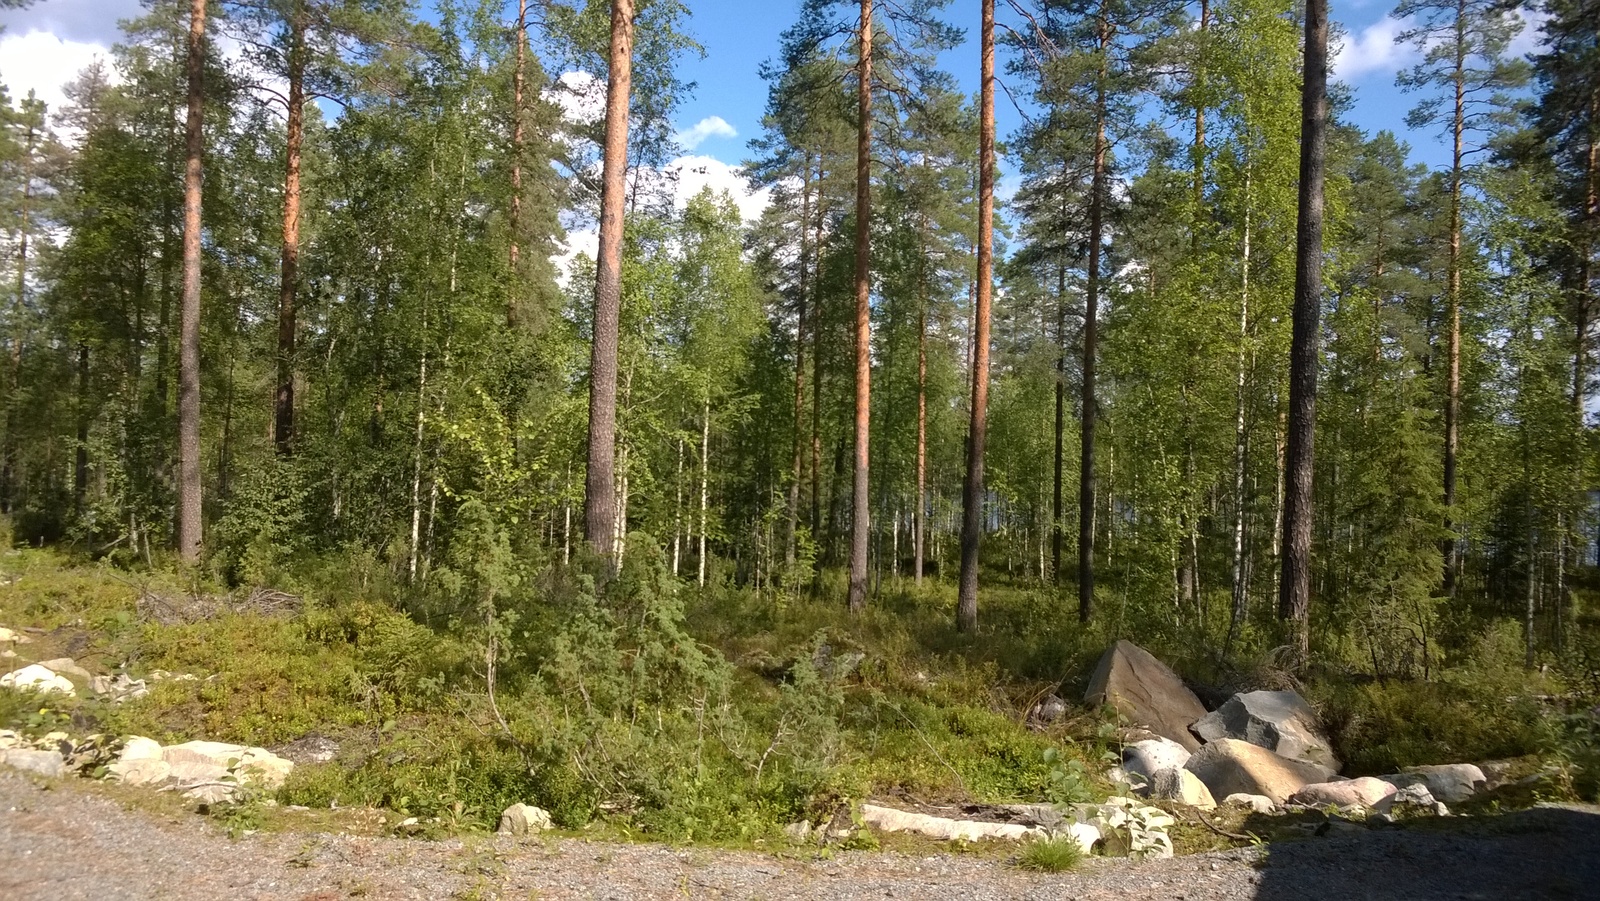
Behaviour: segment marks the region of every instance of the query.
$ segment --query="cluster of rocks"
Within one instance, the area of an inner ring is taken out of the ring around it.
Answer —
[[[1338,774],[1342,767],[1313,708],[1294,691],[1258,691],[1236,694],[1210,713],[1175,673],[1139,646],[1121,640],[1102,657],[1084,699],[1092,704],[1112,706],[1129,721],[1153,734],[1126,746],[1116,779],[1130,783],[1140,795],[1211,809],[1221,803],[1242,806],[1270,814],[1286,807],[1335,808],[1344,813],[1367,812],[1380,821],[1393,820],[1399,812],[1449,815],[1448,804],[1462,803],[1488,786],[1482,769],[1470,763],[1417,767],[1390,776],[1348,779]]]
[[[262,748],[210,741],[192,741],[164,747],[152,739],[133,735],[124,741],[116,758],[106,769],[106,778],[135,786],[150,786],[180,792],[187,798],[207,803],[237,800],[243,791],[274,791],[286,781],[294,766],[292,762]]]
[[[152,739],[136,736],[118,739],[98,734],[75,740],[63,732],[53,732],[32,742],[12,730],[0,730],[0,764],[54,779],[73,774],[184,793],[184,797],[204,803],[238,800],[245,791],[272,791],[282,786],[295,764],[261,748],[211,741],[192,741],[164,747]]]
[[[82,689],[95,696],[119,703],[148,696],[150,683],[170,679],[176,681],[197,681],[198,677],[191,674],[172,674],[162,670],[153,670],[143,679],[134,679],[125,673],[98,675],[92,673],[70,658],[64,657],[29,664],[0,676],[0,687],[76,698]],[[0,627],[0,644],[9,641],[27,641],[26,636]]]

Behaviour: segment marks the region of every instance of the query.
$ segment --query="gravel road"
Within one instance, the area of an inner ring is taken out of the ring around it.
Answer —
[[[441,842],[350,835],[282,832],[229,840],[212,820],[128,808],[83,782],[38,782],[9,772],[0,774],[0,898],[16,901],[171,899],[477,899],[1018,899],[1244,901],[1403,899],[1450,901],[1517,899],[1600,899],[1600,807],[1543,808],[1469,823],[1447,833],[1416,830],[1365,831],[1273,846],[1265,855],[1252,849],[1150,862],[1093,860],[1077,873],[1052,876],[1030,874],[991,858],[949,853],[920,857],[848,851],[823,862],[758,853],[585,842],[576,838],[518,842],[500,837]]]

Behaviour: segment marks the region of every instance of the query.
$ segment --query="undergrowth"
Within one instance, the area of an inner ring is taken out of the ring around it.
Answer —
[[[649,536],[634,535],[620,573],[597,581],[592,561],[566,568],[515,555],[487,512],[464,516],[450,553],[414,588],[367,554],[313,556],[274,571],[275,586],[303,599],[294,614],[233,614],[181,625],[163,625],[139,615],[139,595],[218,592],[196,573],[131,572],[38,550],[17,551],[4,562],[12,582],[0,588],[0,625],[32,628],[18,662],[70,655],[95,671],[178,675],[150,683],[150,696],[120,705],[0,692],[0,727],[148,735],[166,743],[203,738],[276,748],[314,734],[339,742],[334,761],[297,766],[275,800],[315,808],[372,806],[421,820],[430,835],[494,829],[501,809],[519,801],[545,807],[560,828],[681,842],[780,846],[784,825],[803,820],[823,828],[866,798],[899,798],[915,804],[1087,801],[1111,790],[1100,776],[1117,757],[1119,730],[1102,712],[1070,707],[1066,719],[1046,727],[1027,725],[1027,710],[1052,691],[1075,700],[1115,626],[1080,627],[1051,590],[1001,586],[985,589],[982,628],[975,636],[954,631],[954,588],[931,579],[919,590],[907,580],[888,583],[865,613],[853,616],[835,602],[831,573],[818,594],[738,590],[716,580],[700,591],[672,577],[666,557]],[[1409,765],[1545,753],[1565,762],[1576,790],[1593,794],[1600,758],[1592,716],[1549,717],[1516,658],[1515,635],[1493,631],[1434,679],[1361,682],[1333,679],[1308,685],[1352,774],[1381,774]],[[1183,670],[1202,673],[1209,664],[1194,644],[1159,631],[1144,643]],[[1038,842],[1023,851],[1023,865],[1048,869],[1073,863],[1061,843]]]

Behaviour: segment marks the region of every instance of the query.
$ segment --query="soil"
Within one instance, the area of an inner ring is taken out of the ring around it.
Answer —
[[[1227,901],[1335,898],[1455,901],[1525,898],[1600,900],[1600,807],[1552,806],[1492,817],[1459,817],[1417,828],[1349,829],[1301,841],[1158,861],[1089,860],[1075,873],[1052,875],[1025,873],[1004,857],[948,851],[916,855],[858,852],[781,854],[592,842],[578,838],[512,839],[501,835],[436,841],[347,832],[265,831],[231,841],[217,820],[184,811],[174,803],[148,804],[84,780],[40,780],[0,771],[0,897],[17,901],[83,899],[382,899],[499,898],[512,899],[1065,899]]]

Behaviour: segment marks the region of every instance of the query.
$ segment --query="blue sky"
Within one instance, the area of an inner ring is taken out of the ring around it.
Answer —
[[[780,32],[795,20],[799,0],[685,0],[693,13],[689,28],[706,49],[706,58],[685,60],[682,75],[699,86],[682,108],[678,125],[685,135],[694,134],[701,139],[684,150],[693,158],[708,157],[731,167],[747,156],[747,141],[758,134],[767,90],[758,73],[761,63],[775,54]],[[117,20],[139,14],[139,0],[42,0],[28,10],[0,12],[0,78],[16,96],[31,87],[52,103],[60,102],[59,85],[118,38]],[[1403,26],[1389,17],[1390,4],[1377,0],[1335,1],[1331,15],[1347,32],[1335,62],[1335,75],[1355,89],[1356,103],[1350,118],[1365,130],[1393,129],[1412,144],[1415,159],[1437,166],[1447,160],[1445,149],[1435,135],[1407,133],[1403,117],[1416,100],[1394,87],[1395,72],[1415,61],[1414,49],[1394,46],[1393,37]],[[979,0],[953,0],[947,11],[948,19],[973,31],[966,44],[947,54],[943,62],[968,92],[977,91],[978,59],[975,36]],[[996,102],[1002,136],[1022,121],[1003,91]],[[1530,27],[1517,44],[1520,51],[1532,49],[1535,32]],[[1001,20],[1011,15],[1001,3]],[[724,172],[718,181],[727,181],[732,172]]]
[[[697,151],[734,163],[743,155],[746,139],[758,134],[765,105],[765,85],[758,76],[760,62],[776,54],[779,33],[795,20],[799,0],[687,0],[693,14],[689,28],[706,49],[706,59],[686,61],[683,75],[699,84],[694,98],[683,106],[684,127],[716,115],[737,131],[737,137],[720,136],[707,139]],[[1446,148],[1436,135],[1410,133],[1403,120],[1418,98],[1401,92],[1395,85],[1396,72],[1415,63],[1417,52],[1409,46],[1397,46],[1393,39],[1405,26],[1390,17],[1391,4],[1374,0],[1345,4],[1334,1],[1332,16],[1346,30],[1335,66],[1335,76],[1353,89],[1356,103],[1349,118],[1368,132],[1390,129],[1412,144],[1414,158],[1438,167],[1449,160]],[[980,64],[976,45],[977,0],[954,0],[946,13],[949,20],[969,29],[968,43],[946,54],[942,62],[970,94],[977,91]],[[997,97],[997,119],[1002,136],[1015,129],[1022,121],[1003,90]],[[1516,44],[1519,52],[1531,51],[1537,28],[1529,26]],[[999,18],[1005,22],[1008,11],[1002,2]]]

